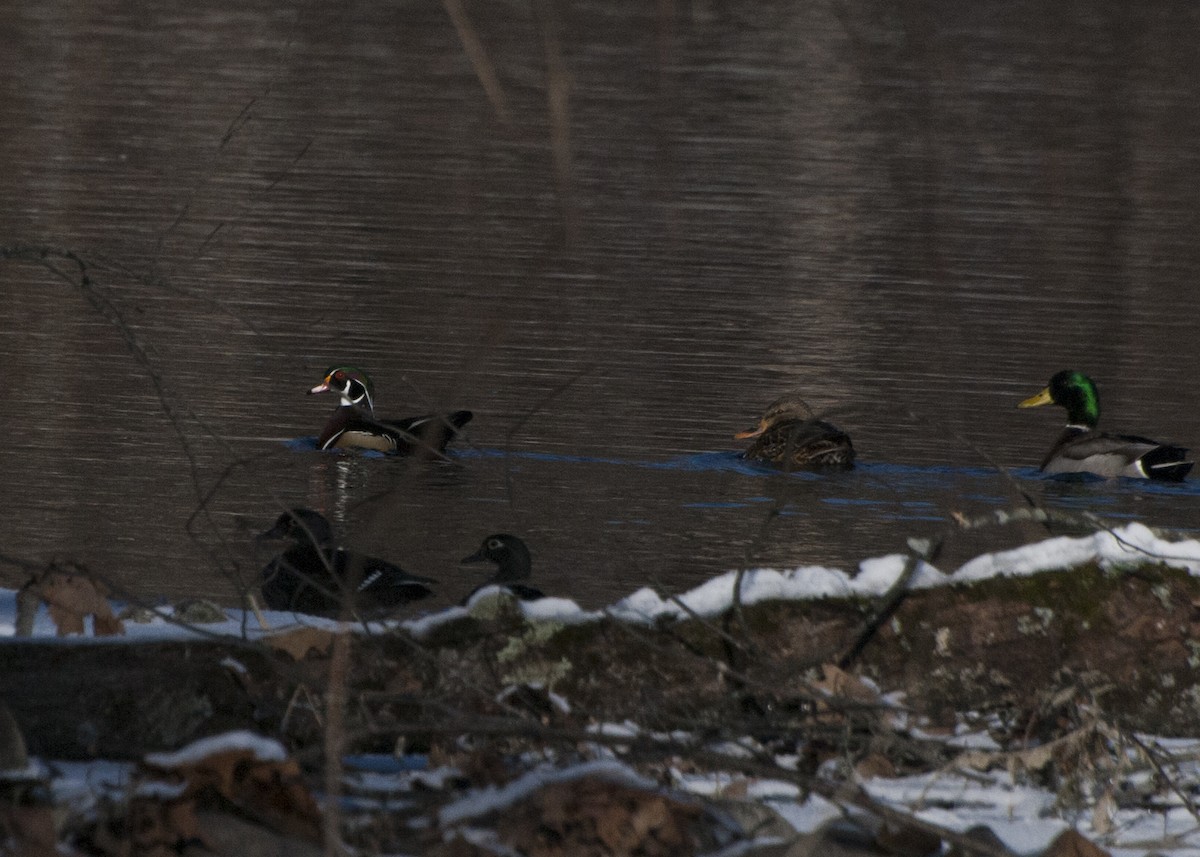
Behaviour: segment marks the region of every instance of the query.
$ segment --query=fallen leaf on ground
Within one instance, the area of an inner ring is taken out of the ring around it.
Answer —
[[[272,648],[290,655],[296,661],[304,660],[311,651],[322,657],[327,656],[338,633],[326,629],[311,627],[302,627],[270,635],[265,638],[265,642]]]
[[[96,636],[124,635],[124,625],[114,614],[107,598],[109,591],[103,583],[95,579],[84,566],[73,562],[61,563],[56,562],[35,576],[22,587],[22,592],[35,594],[46,607],[59,636],[85,633],[85,618],[93,616],[93,629]]]
[[[855,771],[860,778],[869,779],[877,777],[888,778],[893,778],[897,776],[896,766],[885,756],[880,753],[870,753],[855,764]]]
[[[813,683],[813,688],[825,692],[829,698],[829,703],[819,703],[819,709],[825,711],[824,719],[839,719],[847,705],[873,709],[878,708],[884,722],[890,726],[894,726],[898,716],[893,712],[884,710],[884,703],[877,689],[869,683],[845,671],[833,664],[823,664],[823,679]]]
[[[824,691],[833,697],[867,705],[876,704],[880,702],[879,692],[869,684],[832,664],[822,665],[823,677],[820,681],[814,683],[814,686]]]
[[[1100,848],[1073,829],[1068,829],[1059,834],[1043,853],[1042,857],[1110,857],[1110,852]]]
[[[904,857],[924,857],[937,854],[942,850],[942,838],[913,826],[884,823],[876,834],[875,843],[888,854]]]
[[[700,817],[701,809],[672,799],[668,795],[592,778],[558,784],[542,789],[520,804],[507,810],[499,819],[498,832],[502,841],[519,852],[534,857],[598,857],[615,854],[635,854],[652,857],[694,853],[697,844],[689,827]]]
[[[162,782],[177,789],[175,796],[163,803],[190,807],[189,811],[193,816],[195,807],[225,801],[256,821],[282,834],[319,842],[321,830],[318,806],[302,777],[298,764],[292,759],[261,759],[253,749],[230,747],[218,749],[195,759],[187,758],[186,749],[180,752],[189,760],[173,766],[144,762],[142,774],[148,779]]]

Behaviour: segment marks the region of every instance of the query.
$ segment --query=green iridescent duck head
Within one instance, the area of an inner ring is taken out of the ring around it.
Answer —
[[[1065,370],[1057,373],[1051,378],[1048,386],[1039,393],[1018,403],[1017,408],[1027,408],[1050,404],[1055,404],[1065,408],[1068,414],[1068,424],[1093,429],[1097,426],[1100,414],[1100,409],[1098,392],[1094,383],[1086,374],[1072,370]]]

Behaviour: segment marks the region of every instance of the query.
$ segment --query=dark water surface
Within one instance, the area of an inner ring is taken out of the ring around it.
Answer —
[[[267,558],[250,540],[286,505],[309,504],[333,516],[349,542],[445,580],[446,600],[464,595],[482,572],[455,566],[489,531],[510,530],[528,538],[542,588],[596,606],[646,583],[677,591],[737,565],[852,564],[938,530],[951,514],[1013,504],[1020,490],[1058,507],[1198,531],[1200,482],[1170,487],[1039,481],[1032,470],[1059,430],[1062,412],[1015,410],[1059,368],[1083,368],[1102,384],[1105,425],[1200,446],[1200,354],[1195,303],[1200,223],[1200,8],[1191,2],[1074,4],[921,2],[591,3],[217,3],[6,3],[0,42],[0,352],[5,382],[0,418],[0,555],[34,564],[70,556],[144,598],[208,595],[231,603]],[[368,368],[383,416],[465,407],[477,414],[451,465],[316,453],[287,442],[315,435],[333,402],[303,395],[331,362]],[[731,435],[791,388],[853,434],[864,465],[850,474],[777,476],[737,461]],[[25,572],[0,563],[0,585],[19,585]],[[1015,485],[990,469],[989,460],[1014,470]]]

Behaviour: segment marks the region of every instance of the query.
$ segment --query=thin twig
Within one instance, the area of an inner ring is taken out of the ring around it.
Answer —
[[[500,121],[507,126],[511,123],[511,115],[503,89],[489,56],[471,21],[461,0],[443,0],[443,5],[456,30],[463,48],[487,97]]]
[[[324,732],[324,781],[326,800],[322,815],[325,857],[339,857],[347,852],[341,837],[341,818],[340,799],[342,792],[343,767],[342,757],[346,744],[345,718],[348,693],[350,654],[350,634],[337,634],[334,638],[329,665],[326,698],[326,724]]]
[[[569,102],[572,80],[564,60],[558,17],[551,0],[534,0],[533,6],[536,17],[541,25],[546,69],[546,96],[551,128],[551,142],[555,176],[563,220],[564,236],[568,245],[575,244],[579,230],[578,217],[573,195],[573,178]]]

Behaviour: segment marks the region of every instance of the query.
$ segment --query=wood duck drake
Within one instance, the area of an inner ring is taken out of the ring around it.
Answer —
[[[755,439],[742,456],[746,459],[766,462],[786,470],[799,469],[848,469],[854,466],[855,451],[849,436],[831,423],[815,418],[806,403],[796,395],[784,395],[770,404],[756,427],[734,434],[735,439]]]
[[[501,533],[491,535],[485,538],[477,551],[461,560],[463,564],[490,561],[496,563],[498,567],[492,577],[476,588],[463,600],[464,605],[477,593],[486,587],[495,585],[507,590],[519,600],[536,600],[546,597],[540,589],[520,583],[531,575],[531,555],[525,543],[517,536]]]
[[[259,536],[259,540],[290,540],[292,544],[263,568],[261,586],[264,602],[271,609],[334,617],[342,615],[376,616],[432,594],[431,579],[413,575],[386,561],[347,550],[333,544],[331,524],[319,512],[305,508],[294,508],[280,515],[272,528]]]
[[[1186,460],[1187,449],[1174,445],[1162,444],[1142,436],[1104,433],[1097,430],[1100,408],[1097,387],[1087,375],[1073,370],[1064,370],[1054,375],[1046,388],[1039,393],[1018,403],[1020,409],[1054,403],[1067,410],[1067,425],[1038,468],[1048,474],[1087,472],[1106,477],[1122,476],[1167,481],[1182,481],[1192,468],[1193,462]]]
[[[432,414],[389,421],[377,420],[374,415],[373,384],[365,371],[350,366],[334,366],[325,371],[323,380],[309,391],[309,395],[325,392],[335,392],[340,398],[340,403],[327,422],[316,442],[319,449],[326,450],[332,448],[357,448],[404,455],[419,453],[442,455],[447,444],[473,417],[472,411],[461,410],[446,414]]]

